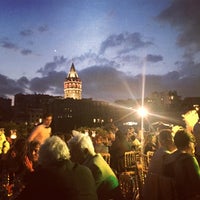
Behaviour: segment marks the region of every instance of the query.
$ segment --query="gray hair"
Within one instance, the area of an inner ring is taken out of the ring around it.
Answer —
[[[73,146],[79,146],[82,150],[87,149],[88,149],[89,153],[91,153],[93,156],[95,153],[94,146],[92,141],[89,135],[83,134],[84,133],[81,133],[77,134],[68,141],[68,145],[70,149]]]
[[[70,155],[69,150],[66,143],[60,137],[56,136],[49,137],[51,138],[46,139],[43,145],[41,145],[39,152],[39,157],[38,161],[42,166],[47,167],[50,165],[55,164],[60,161],[62,160],[66,160],[70,159]]]

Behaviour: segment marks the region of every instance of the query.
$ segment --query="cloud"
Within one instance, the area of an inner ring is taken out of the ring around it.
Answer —
[[[6,37],[6,39],[3,39],[0,41],[1,47],[8,49],[15,50],[19,49],[18,48],[18,46],[14,43],[10,42]]]
[[[90,97],[102,100],[113,101],[118,99],[141,98],[142,94],[142,75],[132,76],[121,71],[119,71],[111,67],[94,66],[83,70],[79,71],[79,76],[82,80],[83,84],[83,89],[85,97],[89,98]],[[178,72],[172,72],[163,76],[157,75],[146,75],[145,96],[147,96],[156,91],[160,92],[172,90],[176,90],[182,92],[184,91],[181,90],[182,80],[179,79],[180,76]]]
[[[23,49],[17,46],[18,45],[14,43],[9,41],[9,39],[5,38],[4,40],[3,38],[0,42],[0,45],[1,47],[9,50],[13,50],[17,52],[21,51],[20,52],[21,54],[27,56],[25,55],[29,55],[32,54],[32,50],[28,49],[24,48],[26,49]]]
[[[160,55],[156,55],[148,54],[146,57],[146,61],[155,63],[163,60],[163,57]]]
[[[190,77],[195,78],[193,77],[200,78],[200,63],[196,62],[192,61],[194,60],[187,59],[183,61],[178,63],[179,69],[180,69],[179,71],[181,78]]]
[[[103,54],[107,51],[106,50],[113,48],[120,47],[120,50],[117,52],[120,54],[129,52],[133,50],[137,50],[137,49],[149,46],[154,44],[150,41],[144,41],[141,34],[137,32],[133,33],[122,33],[117,35],[115,34],[111,35],[104,41],[102,43],[100,47],[99,53],[102,54]]]
[[[28,49],[22,49],[21,52],[21,54],[26,55],[32,54],[32,50]]]
[[[109,59],[101,55],[99,55],[90,51],[78,56],[74,57],[71,59],[67,60],[66,66],[70,66],[72,62],[74,63],[82,69],[87,67],[94,66],[111,66],[115,68],[119,68],[121,66],[115,60]]]
[[[43,93],[48,93],[56,95],[62,95],[63,97],[63,84],[65,79],[67,75],[66,72],[62,71],[60,72],[52,71],[47,74],[47,76],[41,77],[42,78],[37,77],[30,80],[30,88],[29,86],[30,91],[34,92]]]
[[[156,19],[163,23],[167,23],[174,28],[178,30],[177,43],[179,47],[184,49],[182,60],[175,63],[178,67],[179,71],[179,79],[171,81],[171,85],[173,84],[175,89],[179,91],[180,95],[189,96],[200,96],[200,86],[199,82],[200,78],[200,64],[199,60],[200,46],[200,28],[199,24],[200,18],[200,11],[199,13],[200,5],[200,0],[187,1],[189,0],[176,0],[171,3],[168,8],[164,10],[158,15]]]
[[[24,76],[22,77],[21,78],[17,80],[17,84],[18,83],[20,87],[24,88],[28,88],[27,87],[29,84],[29,79],[28,81],[27,77]]]
[[[41,25],[43,26],[39,26],[38,29],[39,32],[45,32],[49,30],[49,27],[46,25]]]
[[[21,93],[25,92],[24,88],[20,82],[19,80],[19,82],[9,78],[1,74],[0,75],[0,91],[1,97],[6,97],[10,95],[13,95],[17,93]]]
[[[92,66],[79,71],[78,74],[83,84],[83,98],[92,98],[97,100],[101,100],[113,102],[113,101],[121,99],[134,99],[141,98],[142,94],[142,75],[132,76],[121,71],[113,67],[107,66],[102,66]],[[38,93],[63,96],[63,85],[64,81],[67,76],[67,71],[57,71],[53,68],[48,68],[48,72],[46,71],[45,75],[41,77],[37,77],[29,80],[25,77],[22,77],[16,81],[8,78],[0,74],[0,90],[1,96],[5,97],[7,95],[14,95],[17,93]],[[194,96],[200,96],[200,86],[199,82],[200,78],[200,73],[198,73],[200,70],[200,65],[196,66],[196,74],[192,73],[185,74],[183,75],[182,71],[173,71],[168,73],[164,75],[146,75],[145,80],[145,96],[149,96],[154,91],[160,92],[173,90],[177,91],[178,95],[183,97]],[[52,71],[49,69],[53,69]]]
[[[125,89],[124,83],[126,75],[122,72],[119,71],[114,68],[107,66],[101,67],[103,66],[94,66],[80,71],[78,76],[82,79],[84,95],[89,98],[102,99],[112,100],[117,98],[121,98],[125,95],[130,97],[130,94],[127,94],[126,87]]]
[[[20,35],[22,36],[26,36],[25,37],[33,35],[33,31],[31,29],[28,29],[20,31]]]
[[[51,62],[46,63],[44,67],[39,69],[39,70],[36,71],[39,73],[41,73],[42,76],[46,76],[47,75],[51,72],[55,70],[57,68],[65,64],[67,59],[62,56],[56,56],[52,59],[54,60]]]
[[[200,28],[199,24],[200,18],[200,11],[199,13],[200,7],[200,1],[198,0],[188,1],[190,0],[175,0],[177,1],[172,1],[171,5],[166,9],[161,12],[157,17],[158,20],[162,22],[166,22],[170,24],[174,28],[178,29],[179,33],[178,37],[177,38],[177,43],[180,47],[184,47],[188,52],[195,53],[196,51],[200,51]]]

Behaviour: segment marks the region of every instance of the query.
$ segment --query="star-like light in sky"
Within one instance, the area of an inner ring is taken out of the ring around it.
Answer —
[[[200,29],[198,25],[200,20],[200,1],[178,0],[174,1],[168,0],[100,0],[58,0],[1,0],[0,5],[0,58],[1,62],[0,73],[0,93],[3,98],[19,93],[43,93],[63,96],[63,82],[73,62],[83,83],[83,97],[112,101],[119,99],[137,98],[141,97],[143,73],[142,69],[145,61],[145,96],[155,91],[176,90],[180,96],[200,96],[200,86],[199,82],[200,68],[199,52],[200,48]]]

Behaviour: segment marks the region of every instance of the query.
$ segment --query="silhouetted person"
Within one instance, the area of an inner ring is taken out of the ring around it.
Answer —
[[[91,139],[90,136],[80,133],[70,139],[68,143],[69,145],[71,156],[72,161],[80,163],[88,167],[92,172],[93,176],[95,180],[98,197],[99,200],[110,200],[108,199],[118,200],[120,199],[120,195],[118,179],[117,178],[113,171],[108,164],[103,158],[100,154],[96,154],[94,150],[94,147]]]
[[[200,169],[197,161],[194,155],[195,151],[195,139],[193,135],[189,133],[185,130],[180,130],[178,131],[177,131],[174,137],[174,142],[177,148],[177,149],[174,153],[170,154],[166,160],[164,170],[164,175],[171,178],[175,181],[175,188],[178,196],[178,200],[189,200],[194,198],[200,197]]]
[[[37,141],[41,144],[43,144],[47,138],[49,138],[51,135],[51,128],[50,126],[53,118],[52,114],[48,113],[45,113],[43,117],[43,119],[42,124],[39,125],[35,127],[35,128],[32,132],[28,138],[28,142],[35,141]]]
[[[127,135],[119,130],[116,133],[115,142],[114,140],[110,148],[111,162],[111,167],[117,171],[119,173],[123,171],[124,171],[124,158],[125,152],[131,151],[131,145],[127,139]]]

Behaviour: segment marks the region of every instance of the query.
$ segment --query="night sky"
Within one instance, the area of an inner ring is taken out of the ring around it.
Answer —
[[[181,97],[200,96],[200,0],[89,0],[0,0],[0,96],[11,98],[17,93],[31,94],[36,93],[63,96],[63,83],[73,62],[78,73],[83,83],[83,98],[92,98],[96,100],[114,101],[119,99],[140,98],[142,94],[142,80],[145,76],[145,97],[156,91],[163,91],[176,90]]]

